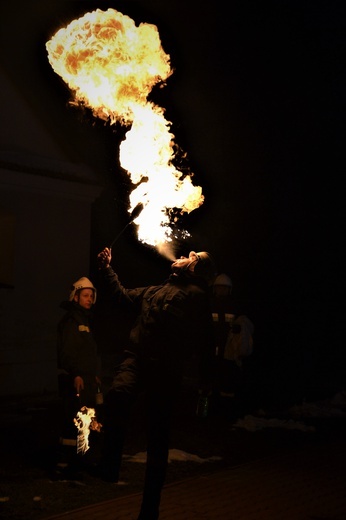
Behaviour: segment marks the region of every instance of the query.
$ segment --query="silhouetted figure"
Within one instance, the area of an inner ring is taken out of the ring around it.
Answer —
[[[211,312],[209,287],[216,275],[216,267],[210,254],[205,252],[190,252],[189,257],[182,257],[171,264],[172,274],[161,285],[128,289],[123,287],[111,266],[111,249],[105,248],[98,256],[101,275],[113,301],[119,306],[136,310],[137,318],[130,332],[129,341],[120,364],[117,368],[112,387],[105,396],[104,421],[104,456],[101,465],[104,479],[113,482],[119,482],[119,476],[124,438],[127,422],[131,408],[140,391],[144,389],[147,415],[147,456],[145,480],[141,510],[137,520],[157,520],[159,516],[159,508],[162,488],[165,480],[168,460],[170,424],[172,408],[179,389],[182,377],[183,362],[188,352],[194,351],[200,353],[200,387],[208,391],[208,376],[213,355],[213,328]]]

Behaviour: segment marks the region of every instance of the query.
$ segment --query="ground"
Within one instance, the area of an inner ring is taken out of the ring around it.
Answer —
[[[134,462],[125,457],[121,479],[127,482],[127,486],[117,486],[103,482],[84,471],[81,480],[76,482],[58,482],[51,479],[51,471],[58,434],[59,400],[50,395],[38,398],[25,398],[2,403],[2,428],[1,459],[0,517],[9,520],[40,520],[94,503],[105,501],[127,494],[141,492],[144,478],[144,463]],[[305,418],[303,429],[295,419],[277,410],[266,412],[262,410],[241,410],[233,398],[225,398],[211,409],[209,415],[202,420],[195,414],[197,394],[189,388],[185,388],[182,393],[173,423],[171,443],[172,453],[178,456],[180,460],[173,460],[169,465],[167,483],[251,461],[276,452],[293,449],[306,442],[314,442],[327,433],[334,419]],[[124,452],[127,457],[145,451],[145,441],[142,410],[140,400],[133,414]],[[84,460],[91,464],[96,457],[97,450],[88,450]],[[239,428],[240,420],[249,424],[250,428]],[[199,456],[203,461],[188,460],[191,455]],[[267,421],[268,428],[263,428],[263,421]]]

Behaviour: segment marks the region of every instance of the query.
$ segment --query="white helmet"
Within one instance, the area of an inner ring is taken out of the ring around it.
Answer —
[[[72,285],[71,290],[69,297],[69,301],[73,301],[76,292],[82,289],[92,289],[94,294],[93,301],[93,305],[94,303],[95,305],[97,292],[91,281],[87,278],[86,277],[82,277]]]
[[[229,287],[230,291],[232,288],[232,282],[229,276],[224,273],[220,273],[216,278],[213,285],[220,285]]]

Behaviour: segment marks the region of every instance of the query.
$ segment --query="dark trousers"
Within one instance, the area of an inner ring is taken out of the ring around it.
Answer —
[[[139,520],[157,520],[159,516],[159,508],[162,488],[165,482],[168,460],[170,423],[173,401],[180,380],[167,364],[154,359],[143,360],[132,354],[128,354],[118,368],[112,387],[105,396],[103,425],[104,433],[103,467],[105,478],[114,482],[118,481],[121,464],[122,453],[128,420],[132,407],[141,389],[145,392],[147,430],[147,458],[143,496]]]

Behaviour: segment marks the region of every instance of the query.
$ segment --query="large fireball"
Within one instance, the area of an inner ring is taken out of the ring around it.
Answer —
[[[135,221],[139,240],[153,246],[160,247],[174,238],[174,229],[177,213],[188,213],[200,206],[204,199],[201,188],[192,184],[193,174],[184,174],[173,165],[176,150],[170,122],[166,120],[164,109],[148,101],[148,96],[156,84],[163,86],[172,72],[169,56],[163,50],[156,25],[142,23],[137,26],[131,18],[113,9],[105,11],[98,9],[72,22],[65,28],[60,29],[46,44],[49,61],[54,71],[66,82],[73,94],[73,102],[89,107],[95,116],[111,123],[119,122],[130,127],[119,151],[121,165],[127,172],[134,186],[130,194],[130,213],[140,201],[145,207]]]

